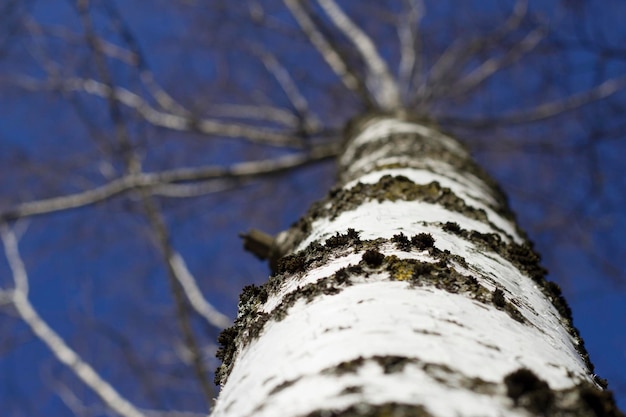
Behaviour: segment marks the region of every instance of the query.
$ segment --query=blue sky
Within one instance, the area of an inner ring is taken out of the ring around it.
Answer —
[[[626,150],[620,114],[626,99],[622,92],[603,102],[582,108],[551,121],[511,127],[499,126],[486,130],[468,128],[457,122],[444,126],[464,139],[487,170],[503,185],[523,227],[528,230],[554,280],[562,286],[599,376],[607,378],[620,406],[626,409],[626,280],[622,259],[626,259],[624,201],[626,181],[622,160]],[[19,245],[31,278],[31,300],[44,318],[71,344],[132,400],[151,408],[207,410],[180,345],[167,278],[146,217],[132,195],[87,208],[33,218],[19,224],[25,230]],[[61,76],[99,77],[92,54],[86,49],[80,20],[69,3],[34,2],[16,8],[2,19],[21,22],[20,31],[0,35],[0,212],[25,201],[77,192],[106,181],[106,170],[123,168],[123,161],[115,152],[115,133],[105,101],[83,93],[28,92],[12,83],[16,74],[43,80],[45,64],[52,64]],[[115,5],[135,38],[157,82],[185,106],[203,115],[217,112],[216,104],[268,103],[290,109],[290,102],[271,73],[249,51],[248,44],[262,45],[288,67],[311,106],[327,128],[315,140],[337,137],[343,122],[363,108],[358,99],[346,92],[313,48],[297,33],[297,26],[279,1],[260,1],[266,13],[263,25],[251,18],[246,9],[217,1],[214,9],[199,2],[137,1]],[[180,251],[210,302],[232,318],[236,314],[237,296],[243,285],[265,281],[268,267],[243,251],[238,233],[255,227],[273,234],[289,226],[329,189],[335,178],[331,161],[287,174],[236,184],[223,184],[226,190],[189,199],[158,199],[175,248]],[[576,26],[577,10],[530,3],[558,37],[548,39],[531,55],[485,83],[482,89],[469,97],[432,101],[428,111],[457,118],[492,116],[580,91],[609,78],[623,76],[626,51],[619,50],[626,35],[615,16],[622,16],[617,0],[601,9],[585,1],[584,25]],[[0,403],[8,416],[69,415],[67,387],[99,416],[97,399],[56,361],[9,310],[0,315]],[[232,139],[177,132],[149,125],[127,108],[122,113],[133,144],[149,170],[221,164],[279,156],[289,151]],[[447,2],[429,2],[423,26],[425,65],[430,63],[455,40],[487,32],[510,10],[510,1],[476,2],[466,2],[462,10]],[[373,5],[357,10],[352,2],[341,2],[364,28],[383,44],[386,58],[392,63],[399,57],[394,31]],[[92,14],[97,33],[112,45],[130,48],[104,5],[116,3],[94,2]],[[106,59],[116,83],[145,97],[150,97],[135,68],[114,57]],[[190,320],[212,366],[217,364],[212,355],[218,331],[195,317]],[[0,288],[11,285],[6,260],[0,256]],[[523,26],[508,39],[507,49],[529,29]],[[529,28],[539,20],[528,20]]]

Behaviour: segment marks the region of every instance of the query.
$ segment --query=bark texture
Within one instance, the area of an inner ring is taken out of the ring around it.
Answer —
[[[506,416],[552,415],[569,416],[620,415],[610,395],[596,376],[557,285],[546,281],[537,254],[518,227],[501,190],[473,161],[465,148],[457,141],[426,124],[398,117],[377,115],[355,120],[346,130],[346,147],[339,161],[339,183],[324,200],[315,204],[306,216],[276,239],[274,251],[284,253],[267,284],[244,288],[235,325],[221,334],[219,357],[224,361],[215,378],[223,386],[212,416]]]

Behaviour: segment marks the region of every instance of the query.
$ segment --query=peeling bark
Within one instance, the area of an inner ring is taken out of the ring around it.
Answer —
[[[392,116],[369,116],[353,122],[346,131],[346,146],[339,160],[340,181],[325,199],[313,205],[306,216],[276,238],[274,243],[285,255],[275,264],[275,272],[264,286],[246,286],[240,299],[238,319],[220,336],[222,364],[215,378],[223,386],[212,416],[517,416],[540,415],[581,416],[621,416],[602,380],[597,378],[558,286],[545,280],[545,271],[524,232],[520,230],[502,192],[460,143],[427,124]]]

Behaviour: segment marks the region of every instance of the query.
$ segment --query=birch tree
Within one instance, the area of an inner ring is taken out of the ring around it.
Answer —
[[[558,286],[545,280],[544,271],[524,232],[520,230],[500,188],[476,165],[461,144],[424,120],[414,120],[402,103],[400,88],[372,41],[333,0],[318,1],[334,25],[347,37],[365,64],[363,84],[377,112],[352,122],[345,131],[346,144],[338,160],[339,184],[292,227],[272,240],[260,240],[258,232],[245,236],[247,245],[258,255],[269,257],[276,270],[265,285],[244,288],[235,325],[222,333],[219,355],[223,362],[215,378],[223,386],[212,416],[393,416],[621,415],[603,381],[597,377]],[[335,48],[323,39],[299,1],[284,1],[325,60],[349,88],[355,84]],[[455,86],[461,90],[486,78],[499,64],[486,62]],[[537,45],[542,31],[531,32],[510,55],[521,54]],[[443,57],[437,64],[448,65]]]
[[[502,191],[470,157],[470,148],[496,173],[515,172],[513,187],[531,179],[535,168],[513,160],[540,150],[556,157],[570,152],[588,162],[582,170],[600,189],[611,160],[598,165],[595,151],[624,133],[620,120],[626,82],[619,36],[609,42],[595,26],[607,13],[566,1],[556,9],[520,0],[500,3],[403,0],[384,2],[309,0],[126,2],[79,0],[59,3],[9,1],[0,8],[0,100],[3,110],[0,194],[0,231],[5,257],[0,263],[0,356],[2,410],[9,415],[49,414],[194,417],[212,411],[215,416],[285,415],[620,415],[603,380],[597,377],[557,284],[549,282],[527,235],[519,228]],[[244,288],[236,320],[231,327],[240,282],[264,282],[262,267],[239,260],[236,231],[248,226],[278,230],[326,189],[335,158],[339,183],[297,223],[275,237],[255,230],[243,235],[247,250],[268,261],[273,274],[265,284]],[[571,228],[549,201],[542,201],[546,216],[531,225],[558,231],[563,240],[587,243],[599,216],[574,212],[583,228]],[[607,276],[615,275],[617,257],[595,249],[592,253]],[[594,187],[593,197],[613,196]],[[211,381],[215,369],[220,396]],[[27,348],[38,349],[33,361]]]
[[[426,123],[399,116],[379,114],[355,121],[346,132],[347,145],[339,159],[339,182],[325,199],[315,204],[297,224],[277,236],[269,251],[271,257],[283,255],[277,262],[275,274],[262,287],[249,286],[242,292],[236,324],[221,334],[221,366],[215,379],[223,385],[212,416],[433,416],[622,415],[596,375],[557,284],[545,280],[544,271],[524,232],[518,227],[501,189],[472,160],[462,144]]]

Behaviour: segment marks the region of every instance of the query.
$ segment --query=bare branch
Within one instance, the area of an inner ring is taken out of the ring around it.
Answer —
[[[30,32],[36,35],[41,35],[45,34],[65,41],[69,44],[77,44],[84,39],[83,35],[70,30],[69,28],[57,25],[46,25],[45,27],[31,17],[28,16],[24,18],[24,25]],[[132,52],[101,37],[97,37],[97,41],[102,52],[107,56],[120,61],[128,65],[136,65],[137,61],[137,56]]]
[[[179,114],[184,114],[188,111],[180,104],[155,81],[154,76],[148,65],[143,53],[137,41],[130,28],[126,23],[116,8],[113,2],[104,2],[103,6],[113,24],[122,38],[128,46],[133,56],[136,57],[136,61],[140,74],[140,78],[144,85],[161,108],[169,112]]]
[[[61,66],[56,62],[50,58],[44,48],[38,42],[30,42],[26,49],[29,53],[42,67],[47,73],[57,78],[61,72]],[[41,36],[43,33],[42,29],[32,18],[26,17],[23,21],[24,28],[34,37]]]
[[[80,417],[102,415],[105,410],[101,409],[102,407],[87,406],[80,400],[72,390],[60,381],[56,381],[55,390],[58,396],[68,409],[70,409],[74,415]]]
[[[208,415],[205,413],[200,413],[184,411],[176,410],[170,410],[166,411],[162,410],[149,410],[145,409],[141,411],[143,411],[147,417],[205,417]]]
[[[189,350],[192,368],[202,391],[206,403],[210,406],[215,394],[212,385],[209,381],[208,374],[198,341],[191,323],[191,317],[184,297],[190,298],[186,290],[191,287],[195,292],[191,294],[197,304],[198,298],[204,300],[195,284],[195,280],[187,270],[182,259],[172,245],[169,232],[162,214],[154,199],[145,192],[142,195],[142,202],[159,250],[166,261],[170,286],[176,308],[176,316],[183,338],[185,348]],[[210,317],[214,317],[217,313],[209,303],[205,302],[201,307],[207,309]]]
[[[306,99],[301,93],[297,85],[294,81],[289,72],[278,60],[275,55],[268,51],[261,44],[254,44],[251,50],[258,55],[267,69],[274,77],[280,85],[289,100],[296,111],[304,120],[306,131],[318,129],[321,124],[319,120],[312,113]]]
[[[221,104],[209,104],[207,111],[211,116],[238,119],[242,120],[247,119],[273,122],[294,128],[298,127],[299,120],[292,112],[282,108],[265,105]]]
[[[480,85],[490,77],[497,72],[521,58],[536,47],[543,38],[545,34],[545,28],[537,28],[529,33],[516,45],[505,54],[498,58],[491,58],[485,61],[480,65],[461,79],[458,82],[446,87],[446,91],[440,90],[440,93],[450,96],[457,96],[466,94]]]
[[[554,101],[542,104],[530,109],[502,115],[498,115],[493,118],[473,119],[467,119],[451,116],[443,116],[437,119],[444,123],[449,123],[455,125],[479,128],[489,127],[497,125],[516,125],[537,122],[551,118],[576,109],[596,101],[604,99],[626,88],[626,75],[608,80],[588,90]]]
[[[0,307],[1,307],[5,305],[11,304],[13,300],[13,291],[9,290],[4,290],[0,289]]]
[[[21,87],[37,91],[42,89],[83,92],[105,98],[113,96],[115,100],[134,110],[152,125],[178,131],[194,131],[202,134],[247,139],[252,142],[274,146],[284,146],[301,147],[301,142],[290,135],[274,130],[237,123],[227,123],[211,119],[199,119],[190,113],[183,115],[165,112],[158,110],[153,107],[139,95],[122,87],[116,86],[112,89],[104,83],[91,79],[72,78],[65,80],[55,80],[44,82],[28,77],[20,77],[12,79]]]
[[[0,235],[2,239],[5,255],[13,275],[14,287],[13,294],[20,292],[25,297],[28,295],[29,287],[27,272],[24,264],[19,253],[18,242],[16,235],[13,232],[5,223],[0,223]]]
[[[353,22],[333,0],[318,0],[318,2],[335,25],[351,42],[359,52],[367,67],[366,78],[367,83],[381,109],[386,110],[391,110],[399,108],[401,103],[400,95],[397,83],[393,78],[385,62],[379,53],[372,39]]]
[[[182,287],[190,303],[196,312],[201,316],[210,324],[220,329],[230,326],[231,321],[228,317],[217,310],[205,299],[202,293],[197,285],[196,280],[189,271],[183,258],[175,249],[171,248],[168,260],[171,268]]]
[[[231,190],[239,185],[239,181],[224,181],[208,180],[194,183],[174,184],[164,184],[155,186],[151,188],[150,195],[172,198],[190,198]]]
[[[183,114],[187,111],[175,100],[155,81],[153,73],[149,68],[142,52],[133,34],[111,2],[104,2],[103,6],[116,29],[127,44],[129,49],[124,48],[98,36],[91,30],[87,30],[92,46],[97,49],[99,53],[118,60],[130,66],[136,66],[139,71],[139,77],[150,94],[161,108],[172,113]],[[71,31],[67,28],[53,26],[45,28],[33,19],[28,17],[25,22],[26,27],[35,35],[49,34],[63,40],[76,43],[85,38]],[[37,53],[44,67],[53,78],[58,78],[60,68],[59,64],[52,65],[53,61],[47,58],[42,60],[43,54]]]
[[[486,50],[494,45],[497,45],[505,36],[514,31],[519,27],[527,13],[527,0],[518,0],[515,5],[511,14],[502,25],[486,36],[476,38],[468,40],[461,38],[454,42],[445,50],[431,67],[426,80],[418,88],[416,95],[418,101],[428,101],[431,97],[436,97],[440,88],[444,88],[450,83],[450,79],[454,79],[460,75],[460,71],[470,58],[477,56],[478,52]]]
[[[107,104],[108,115],[115,128],[115,138],[120,149],[122,158],[129,169],[132,173],[138,173],[141,169],[141,161],[132,150],[132,144],[127,124],[119,102],[116,98],[114,86],[115,86],[113,74],[109,70],[104,54],[101,49],[91,16],[89,10],[91,0],[76,0],[76,7],[84,32],[85,42],[91,51],[96,70],[106,87],[106,91],[105,97]]]
[[[305,34],[333,71],[340,79],[346,88],[363,97],[364,93],[357,76],[352,73],[347,64],[333,45],[329,42],[318,28],[307,12],[301,5],[299,0],[283,0],[283,1],[299,24]]]
[[[422,65],[421,48],[422,44],[419,35],[419,24],[424,15],[424,7],[423,0],[406,0],[409,9],[408,13],[403,13],[399,18],[397,29],[401,49],[398,73],[400,89],[405,95],[410,93],[413,89],[414,82],[413,78],[417,77],[414,83],[419,84],[421,81]]]
[[[111,409],[122,416],[127,417],[144,417],[143,413],[123,397],[71,348],[64,341],[39,315],[30,302],[24,289],[29,286],[20,281],[28,281],[28,277],[22,261],[14,234],[6,224],[1,224],[0,232],[6,256],[11,269],[15,286],[12,296],[12,303],[21,318],[30,328],[33,333],[46,345],[57,359],[65,365]]]
[[[314,148],[307,153],[301,153],[272,159],[237,163],[229,167],[210,166],[195,168],[184,168],[152,173],[129,174],[98,187],[82,192],[70,195],[24,203],[4,212],[0,212],[0,219],[7,221],[25,217],[34,216],[92,205],[129,191],[144,188],[158,187],[162,185],[187,181],[193,181],[215,179],[240,179],[275,174],[335,156],[338,151],[338,147],[333,144]]]

